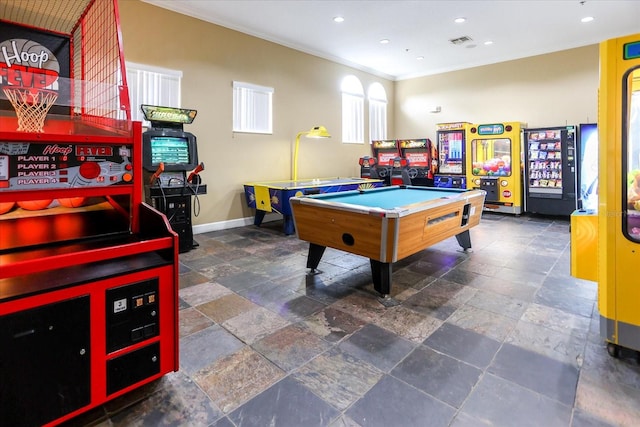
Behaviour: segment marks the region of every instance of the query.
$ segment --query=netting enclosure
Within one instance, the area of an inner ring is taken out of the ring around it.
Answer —
[[[18,86],[32,90],[45,89],[59,93],[57,99],[49,112],[52,120],[61,120],[70,123],[66,126],[59,123],[44,130],[50,132],[83,133],[82,128],[73,127],[72,123],[87,123],[113,131],[127,133],[131,131],[131,111],[127,89],[123,49],[119,26],[117,2],[108,0],[0,0],[0,86]],[[0,90],[0,105],[3,121],[0,130],[14,130],[18,127],[9,120],[15,114],[4,93]]]

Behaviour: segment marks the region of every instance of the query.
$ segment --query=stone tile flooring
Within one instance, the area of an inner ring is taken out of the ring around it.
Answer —
[[[526,216],[514,217],[488,213],[471,232],[473,251],[462,253],[454,237],[395,264],[391,298],[382,301],[372,288],[368,259],[328,249],[315,275],[305,269],[308,244],[282,234],[279,222],[196,235],[200,247],[180,255],[180,370],[66,424],[73,425],[124,426],[307,427],[476,426],[640,426],[640,368],[635,351],[623,351],[619,360],[611,358],[598,334],[597,285],[570,277],[570,237],[568,220]]]

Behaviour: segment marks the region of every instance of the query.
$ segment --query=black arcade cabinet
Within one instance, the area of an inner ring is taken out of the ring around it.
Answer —
[[[143,167],[145,171],[145,200],[166,216],[172,228],[179,236],[179,253],[186,252],[198,246],[193,237],[191,213],[192,213],[192,196],[195,197],[195,206],[199,207],[198,196],[206,193],[206,185],[202,184],[199,174],[204,168],[204,164],[198,161],[197,140],[194,135],[183,130],[183,125],[192,123],[197,113],[197,110],[143,105],[141,107],[146,119],[151,122],[151,128],[143,133]]]

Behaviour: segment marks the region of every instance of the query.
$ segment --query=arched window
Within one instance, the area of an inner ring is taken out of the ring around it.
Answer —
[[[383,140],[387,139],[387,99],[385,90],[381,83],[376,82],[371,84],[368,91],[369,109],[369,131],[370,141],[377,140]]]
[[[359,79],[353,75],[349,75],[344,78],[341,85],[342,97],[342,139],[344,143],[364,143],[364,92],[363,87]]]

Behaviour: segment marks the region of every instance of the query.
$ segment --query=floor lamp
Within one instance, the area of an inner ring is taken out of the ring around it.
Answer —
[[[317,126],[307,131],[303,131],[298,133],[296,137],[295,145],[294,149],[293,168],[292,177],[293,181],[297,181],[298,157],[299,145],[300,139],[302,135],[306,135],[307,138],[327,138],[331,137],[327,130],[324,126]]]

